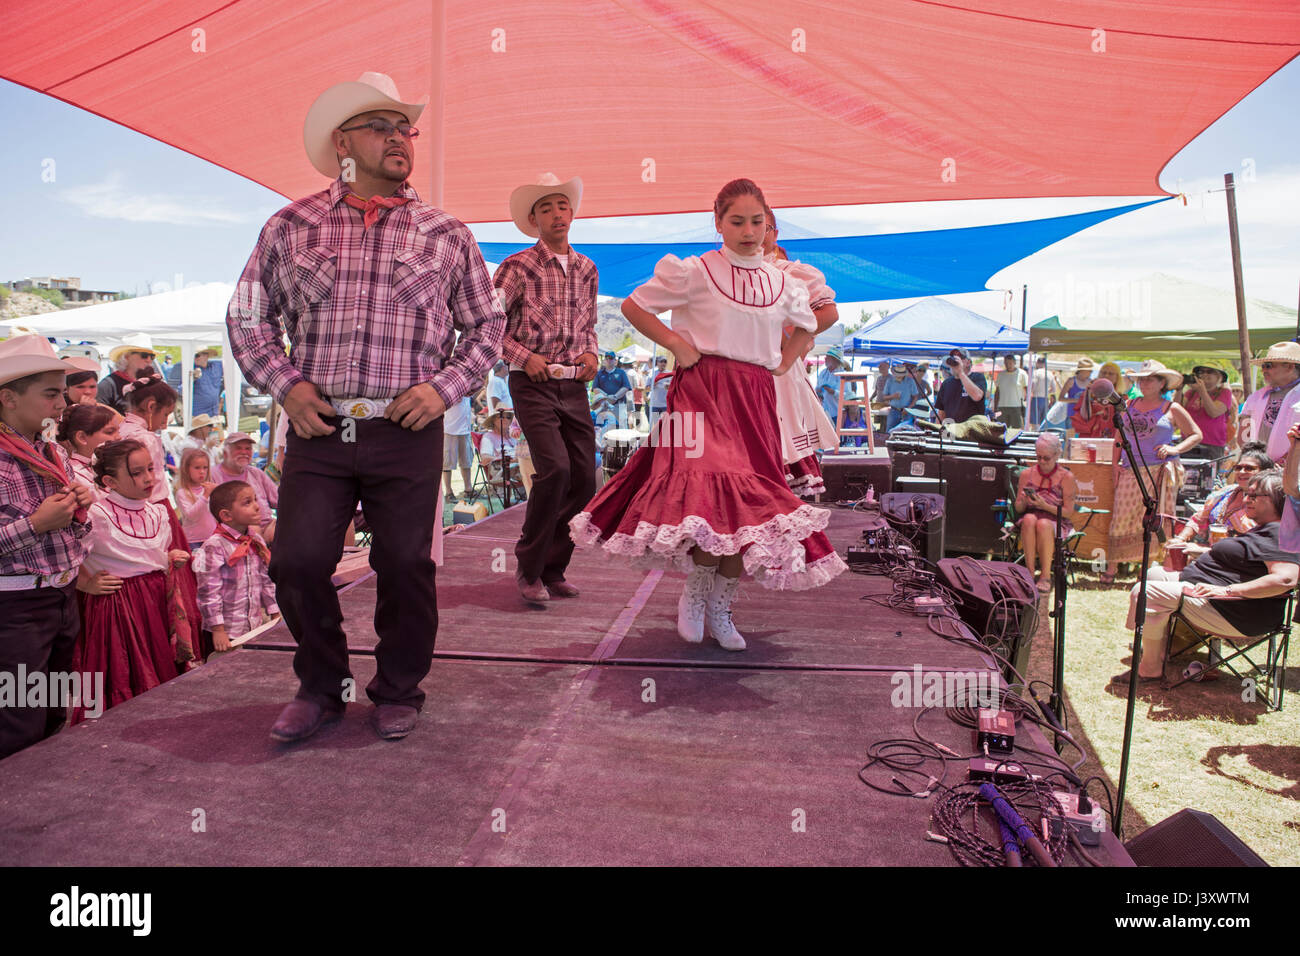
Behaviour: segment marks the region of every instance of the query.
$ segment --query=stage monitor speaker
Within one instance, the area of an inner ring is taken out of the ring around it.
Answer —
[[[944,497],[938,493],[892,492],[881,496],[881,511],[896,530],[908,537],[914,548],[933,564],[937,564],[943,557]]]
[[[888,491],[891,478],[891,463],[889,457],[873,457],[863,454],[828,454],[822,457],[820,465],[826,490],[821,496],[822,502],[855,501],[864,497],[869,487],[873,487],[877,498]]]
[[[943,513],[940,517],[929,522],[925,530],[924,540],[917,549],[931,562],[935,564],[944,557],[947,519],[946,482],[935,478],[900,476],[896,481],[896,494],[904,498],[916,495],[943,500]]]
[[[894,460],[895,486],[898,491],[929,490],[905,483],[921,475],[931,479],[941,474],[946,486],[945,548],[947,552],[966,553],[987,556],[1002,548],[1002,512],[994,510],[996,503],[1012,494],[1012,469],[1018,466],[1017,459],[1010,457],[982,458],[953,454],[909,456],[896,452]]]
[[[1267,863],[1210,813],[1185,808],[1131,839],[1124,845],[1135,864],[1142,867],[1267,867]]]

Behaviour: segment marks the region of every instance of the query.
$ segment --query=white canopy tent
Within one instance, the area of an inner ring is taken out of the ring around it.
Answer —
[[[27,329],[47,337],[97,344],[104,354],[130,333],[147,333],[155,345],[178,345],[181,350],[183,417],[186,432],[192,419],[192,385],[193,355],[198,348],[219,343],[223,346],[223,358],[228,430],[237,428],[243,379],[230,346],[224,317],[235,287],[225,283],[208,283],[177,290],[70,310],[21,317],[4,324],[4,335],[12,334],[15,327]]]

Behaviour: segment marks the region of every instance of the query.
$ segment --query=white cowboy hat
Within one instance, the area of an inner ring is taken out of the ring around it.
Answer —
[[[202,413],[193,417],[190,424],[189,433],[205,426],[217,426],[219,421],[206,413]]]
[[[157,351],[153,348],[150,336],[146,333],[132,333],[122,337],[122,344],[111,349],[109,355],[110,362],[116,363],[121,356],[129,352],[144,352],[156,357]]]
[[[305,151],[313,167],[323,175],[332,179],[339,175],[340,168],[331,133],[349,119],[362,113],[385,110],[402,113],[413,126],[427,104],[402,102],[394,81],[386,74],[375,72],[364,72],[357,80],[335,84],[319,95],[307,112],[303,134]]]
[[[0,343],[0,385],[31,375],[47,372],[58,371],[66,373],[79,370],[58,357],[49,341],[41,335],[29,334],[15,336]]]
[[[546,196],[559,193],[565,195],[569,202],[573,215],[576,216],[581,203],[583,184],[581,178],[575,177],[565,182],[560,182],[554,174],[548,172],[541,175],[536,183],[521,186],[512,191],[509,204],[511,216],[516,225],[524,234],[534,238],[540,236],[537,227],[530,224],[528,218],[536,202]]]
[[[1300,343],[1290,341],[1277,343],[1271,346],[1268,352],[1263,358],[1253,359],[1251,364],[1260,365],[1266,362],[1274,362],[1291,363],[1300,365]]]
[[[1157,360],[1146,360],[1135,370],[1128,373],[1131,379],[1135,381],[1142,378],[1151,377],[1161,377],[1164,381],[1166,389],[1173,389],[1182,385],[1183,377],[1181,373],[1169,369]]]

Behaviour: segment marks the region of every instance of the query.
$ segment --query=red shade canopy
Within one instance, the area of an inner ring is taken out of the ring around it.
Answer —
[[[545,171],[585,178],[584,217],[706,210],[721,184],[739,175],[756,179],[776,207],[921,200],[1161,193],[1157,174],[1177,151],[1300,51],[1300,6],[1292,0],[980,0],[979,5],[910,0],[831,4],[795,0],[730,2],[643,0],[525,3],[514,0],[230,0],[155,0],[151,2],[7,0],[0,9],[0,74],[204,158],[294,198],[325,187],[303,153],[301,127],[308,106],[325,87],[372,70],[391,74],[404,98],[431,101],[420,122],[413,186],[465,221],[506,220],[509,191]]]

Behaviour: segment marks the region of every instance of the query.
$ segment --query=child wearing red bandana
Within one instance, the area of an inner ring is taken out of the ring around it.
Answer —
[[[262,624],[265,619],[279,617],[274,587],[268,575],[269,547],[258,531],[261,517],[257,496],[251,485],[242,481],[227,481],[214,488],[209,497],[209,509],[218,523],[216,530],[195,553],[194,566],[198,579],[198,596],[204,628],[212,632],[215,651],[230,651],[233,641]]]

